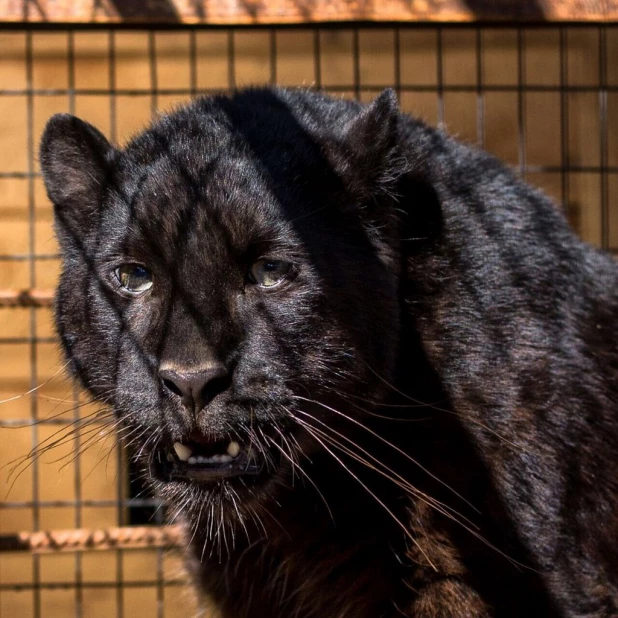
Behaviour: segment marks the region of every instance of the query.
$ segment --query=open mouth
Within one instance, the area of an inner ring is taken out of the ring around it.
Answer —
[[[154,461],[154,471],[156,476],[165,482],[175,481],[212,482],[223,479],[242,476],[255,477],[261,474],[267,465],[264,455],[250,446],[235,441],[219,442],[206,444],[195,442],[189,442],[185,443],[175,442],[172,446],[160,448],[155,454]]]

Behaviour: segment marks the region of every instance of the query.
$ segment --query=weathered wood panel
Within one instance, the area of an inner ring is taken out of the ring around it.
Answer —
[[[117,23],[163,23],[229,25],[236,24],[287,24],[321,22],[365,21],[386,22],[463,22],[484,21],[555,22],[560,21],[571,22],[584,21],[605,22],[618,20],[618,0],[1,0],[0,5],[0,20],[12,22]]]

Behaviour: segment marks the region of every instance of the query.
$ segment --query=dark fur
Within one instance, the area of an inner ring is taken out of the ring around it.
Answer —
[[[134,451],[147,467],[155,447],[199,433],[214,438],[245,434],[263,445],[281,430],[306,477],[281,455],[267,481],[249,489],[224,482],[214,487],[152,481],[187,530],[192,567],[199,589],[215,600],[226,617],[287,617],[617,616],[618,604],[618,268],[612,258],[578,241],[555,206],[492,158],[398,112],[393,93],[387,91],[370,106],[334,100],[313,92],[264,89],[197,101],[157,121],[120,151],[91,126],[65,114],[51,118],[42,139],[40,159],[63,253],[63,270],[56,303],[57,328],[74,372],[96,399],[110,403],[132,435]],[[213,357],[226,364],[233,376],[196,419],[162,390],[156,372],[162,361],[192,365]],[[296,278],[266,292],[246,283],[247,268],[262,255],[283,257],[296,263]],[[114,291],[112,267],[136,260],[154,270],[153,292],[134,300]],[[337,441],[320,443],[318,429]]]

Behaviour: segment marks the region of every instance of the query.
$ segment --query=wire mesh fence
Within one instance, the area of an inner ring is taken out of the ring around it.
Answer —
[[[181,29],[6,29],[0,32],[0,395],[0,477],[4,491],[0,505],[0,534],[51,529],[107,529],[126,525],[163,524],[165,514],[132,472],[115,435],[101,441],[98,427],[80,425],[95,408],[62,375],[63,363],[52,335],[51,298],[59,262],[53,234],[51,208],[44,191],[36,157],[37,141],[47,118],[58,110],[73,113],[95,124],[120,144],[154,115],[196,95],[230,91],[243,85],[268,83],[319,88],[338,96],[369,100],[386,87],[396,88],[402,108],[496,154],[532,183],[542,187],[562,205],[578,233],[587,241],[618,253],[618,62],[618,27],[453,27],[443,26]],[[0,611],[2,616],[159,616],[191,615],[191,600],[182,586],[185,579],[178,555],[165,553],[160,544],[152,548],[40,555],[36,553],[3,553],[0,557]],[[43,456],[13,470],[11,461],[59,438],[54,434],[61,428],[76,429]]]

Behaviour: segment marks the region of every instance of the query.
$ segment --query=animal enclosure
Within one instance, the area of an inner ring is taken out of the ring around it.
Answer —
[[[0,534],[6,539],[18,532],[73,529],[106,530],[129,526],[163,525],[168,515],[145,490],[124,456],[121,435],[100,436],[102,428],[89,420],[96,409],[63,375],[63,363],[53,332],[51,297],[59,266],[50,204],[45,195],[36,154],[44,123],[55,112],[70,112],[94,124],[120,145],[158,113],[199,95],[229,91],[247,85],[264,83],[319,88],[334,95],[369,101],[387,87],[396,89],[402,109],[485,149],[507,162],[517,173],[552,196],[584,240],[618,254],[618,26],[600,23],[515,25],[348,23],[243,27],[66,25],[0,25],[0,489]],[[164,551],[175,539],[169,538],[127,550],[110,542],[107,551],[78,551],[0,552],[0,616],[29,618],[154,616],[169,618],[190,616],[193,603],[178,551]],[[21,459],[33,450],[57,442],[55,447],[27,460]]]

